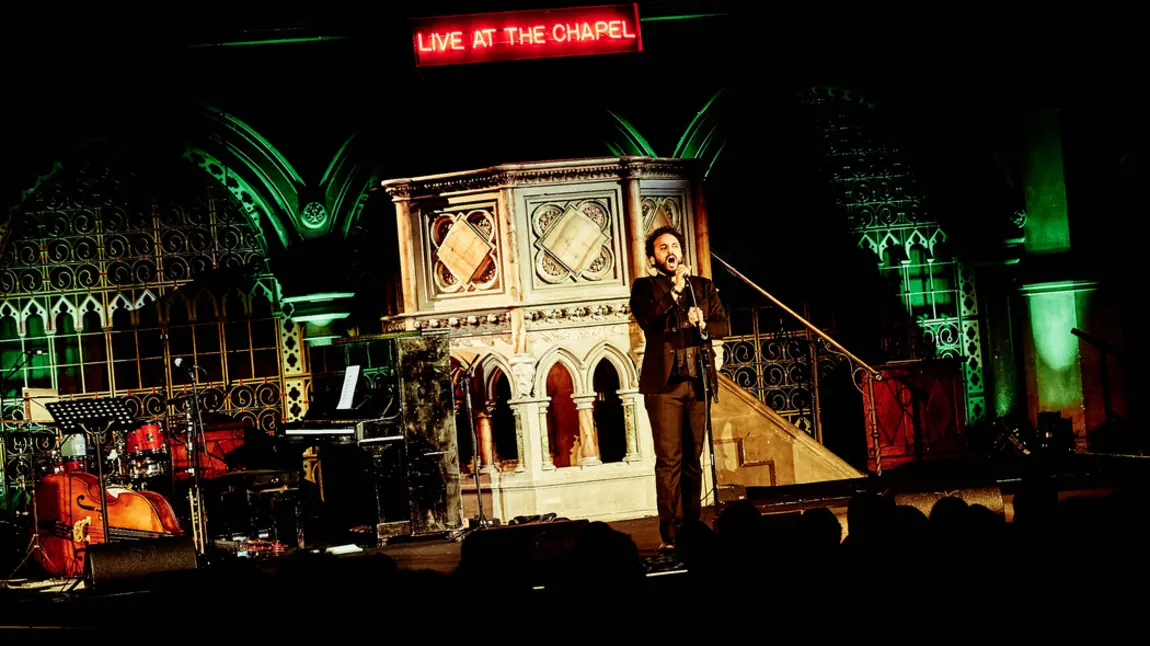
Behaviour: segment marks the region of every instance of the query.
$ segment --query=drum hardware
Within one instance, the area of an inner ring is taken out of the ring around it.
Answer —
[[[144,488],[148,488],[148,482],[156,478],[168,475],[171,461],[166,434],[160,424],[151,421],[140,424],[137,428],[127,431],[124,441],[126,448],[126,474],[127,479]]]

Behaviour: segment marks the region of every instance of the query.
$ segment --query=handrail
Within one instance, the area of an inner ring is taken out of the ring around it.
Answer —
[[[880,372],[856,356],[828,335],[787,306],[765,290],[757,285],[738,271],[734,267],[712,252],[710,257],[719,262],[732,274],[746,283],[796,319],[821,338],[832,345],[869,373],[875,381],[880,381],[884,378]]]
[[[1096,337],[1077,328],[1072,328],[1071,333],[1086,342],[1096,347],[1103,352],[1122,359],[1122,351],[1118,347],[1103,339]]]

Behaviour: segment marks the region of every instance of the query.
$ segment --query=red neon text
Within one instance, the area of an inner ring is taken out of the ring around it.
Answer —
[[[413,33],[417,65],[437,65],[531,58],[634,52],[643,51],[638,26],[638,11],[636,5],[613,5],[615,6],[516,12],[437,18],[416,19]]]
[[[446,51],[448,48],[459,51],[463,51],[462,40],[462,32],[457,31],[443,34],[433,33],[429,35],[426,41],[429,44],[425,47],[425,40],[423,34],[417,34],[418,46],[419,51],[425,52]]]

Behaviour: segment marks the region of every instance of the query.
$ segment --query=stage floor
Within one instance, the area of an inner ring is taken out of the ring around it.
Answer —
[[[460,541],[452,539],[433,538],[424,540],[417,540],[363,550],[362,554],[384,554],[395,561],[399,568],[407,570],[430,570],[444,574],[452,573],[459,564],[462,545]],[[653,558],[658,555],[657,549],[661,542],[659,534],[657,516],[639,519],[613,522],[608,523],[612,528],[629,536],[636,544],[642,557]],[[703,513],[703,521],[710,525],[713,517],[711,510],[705,509]]]

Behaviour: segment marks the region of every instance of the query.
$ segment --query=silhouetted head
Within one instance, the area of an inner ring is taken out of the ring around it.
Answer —
[[[865,493],[855,495],[848,506],[848,536],[852,536],[852,542],[876,537],[886,532],[893,518],[895,506],[892,500],[881,495]]]
[[[951,496],[946,496],[937,501],[932,508],[930,515],[930,521],[932,525],[937,525],[941,530],[958,529],[965,525],[968,517],[968,505],[963,499]]]
[[[717,528],[719,535],[727,537],[744,537],[752,535],[758,531],[761,515],[757,508],[749,500],[738,500],[727,505],[720,514],[717,523]]]
[[[909,506],[899,506],[895,508],[893,528],[894,532],[902,539],[907,541],[922,540],[929,532],[929,521],[926,515],[917,507]]]
[[[801,536],[801,543],[806,546],[817,549],[828,548],[839,545],[842,539],[842,528],[838,519],[830,509],[824,508],[805,509],[799,520],[799,524]]]

